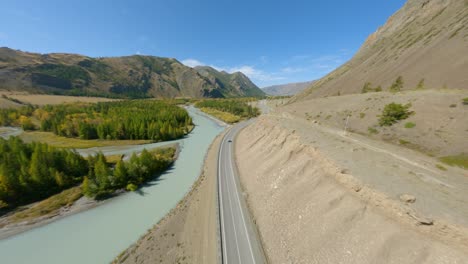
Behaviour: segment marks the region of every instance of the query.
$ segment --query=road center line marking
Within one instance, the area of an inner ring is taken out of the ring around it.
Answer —
[[[241,215],[243,222],[244,227],[246,234],[247,239],[249,246],[249,248],[253,262],[254,263],[256,263],[255,259],[253,254],[252,247],[249,234],[247,229],[245,219],[242,208],[239,195],[239,190],[235,179],[235,175],[232,163],[233,162],[232,157],[232,144],[228,147],[229,163],[231,171],[232,179],[236,188],[236,194],[239,206],[240,212],[241,210]]]
[[[234,231],[234,235],[236,243],[236,247],[238,255],[239,262],[237,263],[242,263],[241,258],[237,235],[237,231],[235,223],[234,213],[232,205],[231,194],[230,189],[228,186],[227,181],[224,183],[226,183],[228,195],[228,199],[230,206],[231,214],[232,224]]]

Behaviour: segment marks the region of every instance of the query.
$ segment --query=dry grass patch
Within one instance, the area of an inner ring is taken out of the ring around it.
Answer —
[[[240,121],[241,119],[242,118],[238,116],[227,112],[225,112],[210,108],[201,108],[202,111],[219,119],[227,123],[235,123]]]
[[[32,142],[34,141],[46,143],[53,146],[61,148],[83,148],[100,147],[107,146],[130,145],[136,145],[147,144],[153,142],[150,140],[86,140],[75,138],[69,138],[61,137],[56,135],[51,132],[28,131],[21,134],[20,137],[23,141],[28,142]]]
[[[31,94],[16,92],[0,91],[0,95],[4,95],[10,98],[18,100],[22,102],[40,106],[50,104],[54,105],[57,104],[77,102],[83,102],[92,103],[112,101],[116,101],[116,99],[103,98],[99,97],[70,96],[55,95],[35,94]]]
[[[72,205],[74,202],[83,196],[81,186],[77,186],[66,190],[60,193],[50,197],[26,209],[13,214],[9,216],[10,220],[9,223],[15,223],[25,221],[32,220],[38,217],[49,215],[51,216],[56,213],[63,207]]]
[[[448,171],[446,170],[448,169],[443,166],[439,164],[434,165],[440,170],[444,171]]]
[[[13,102],[10,100],[3,98],[0,97],[0,109],[3,108],[18,108],[22,106],[23,106],[23,105]]]
[[[466,153],[462,153],[460,154],[451,156],[447,156],[439,158],[440,161],[448,165],[453,166],[457,166],[466,169],[468,169],[468,154]]]
[[[117,154],[115,155],[108,155],[104,157],[106,157],[106,161],[109,163],[111,163],[115,164],[119,161],[125,156],[121,154]]]

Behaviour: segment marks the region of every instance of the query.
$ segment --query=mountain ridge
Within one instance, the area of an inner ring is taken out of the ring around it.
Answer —
[[[358,51],[350,60],[316,82],[303,92],[296,96],[293,101],[334,95],[360,93],[367,81],[374,87],[380,86],[386,91],[398,77],[402,76],[404,83],[403,90],[415,89],[420,82],[424,88],[441,88],[468,89],[467,83],[468,61],[465,56],[468,52],[468,0],[409,0],[403,7],[390,17],[384,25],[380,27],[366,39]]]
[[[309,81],[307,82],[299,82],[291,83],[276,85],[269,86],[261,88],[266,94],[276,96],[287,96],[294,95],[302,91],[313,84],[316,81]]]
[[[263,92],[242,73],[229,74],[219,72],[213,69],[203,75],[195,69],[184,65],[176,59],[152,56],[135,55],[116,57],[103,57],[95,58],[78,54],[60,53],[53,53],[43,54],[14,50],[3,46],[0,50],[0,89],[27,91],[34,93],[74,95],[90,95],[110,97],[138,98],[147,97],[163,98],[186,97],[200,98],[205,97],[222,98],[226,97],[263,96]]]
[[[240,72],[229,73],[225,71],[219,71],[209,66],[197,66],[193,68],[200,74],[208,78],[212,78],[213,82],[217,80],[222,82],[222,86],[226,88],[228,95],[235,97],[235,95],[239,93],[243,94],[247,96],[263,96],[265,95],[262,90],[255,85],[246,75]]]

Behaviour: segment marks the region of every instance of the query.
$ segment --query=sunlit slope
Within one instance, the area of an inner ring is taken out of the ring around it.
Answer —
[[[385,91],[401,75],[404,81],[403,90],[414,89],[420,84],[425,88],[441,88],[468,89],[468,2],[464,0],[409,0],[401,9],[388,19],[385,25],[379,28],[375,33],[371,34],[351,60],[318,81],[293,100],[303,100],[309,98],[343,94],[360,93],[366,82],[370,82],[372,87],[381,86]]]
[[[74,54],[53,53],[47,54],[28,53],[7,48],[0,48],[0,89],[46,93],[51,94],[80,95],[140,98],[145,97],[191,97],[195,98],[208,97],[262,96],[263,92],[244,75],[240,72],[231,74],[212,69],[204,74],[200,74],[197,70],[184,65],[175,59],[140,55],[120,57],[95,58]]]

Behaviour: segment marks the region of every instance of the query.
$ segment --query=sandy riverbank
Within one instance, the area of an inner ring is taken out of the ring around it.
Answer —
[[[216,187],[216,162],[220,140],[224,133],[216,138],[211,145],[206,157],[202,174],[192,187],[189,193],[179,202],[177,206],[134,244],[118,256],[113,263],[198,263],[202,264],[218,263],[218,251]]]
[[[27,231],[36,228],[43,226],[63,218],[91,209],[104,203],[110,200],[97,201],[93,199],[85,197],[80,197],[73,205],[60,208],[60,209],[45,215],[36,218],[18,222],[12,222],[11,219],[15,216],[13,216],[16,211],[8,214],[4,216],[0,217],[0,225],[3,226],[0,230],[0,239],[4,239]],[[41,202],[38,202],[31,205],[24,207],[24,209],[32,208]]]
[[[98,201],[84,196],[75,201],[74,203],[68,206],[65,206],[41,216],[31,219],[27,219],[20,221],[15,220],[15,214],[29,210],[35,210],[35,207],[41,206],[41,201],[17,209],[0,217],[0,239],[4,239],[21,233],[29,230],[43,226],[63,218],[88,210],[103,204],[124,193],[126,191],[120,190],[115,192],[114,197],[107,199]],[[178,143],[172,143],[174,144],[165,145],[164,148],[169,147],[177,148],[174,158],[176,160],[180,151],[180,147]]]

